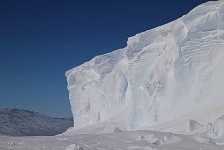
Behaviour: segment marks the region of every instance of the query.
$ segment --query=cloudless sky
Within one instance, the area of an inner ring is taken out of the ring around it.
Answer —
[[[128,37],[174,20],[189,12],[194,7],[206,1],[207,0],[0,0],[0,108],[22,108],[40,112],[55,117],[64,117],[71,116],[70,107],[66,85],[65,71],[81,64],[97,55],[106,53],[119,48],[126,47],[126,42]]]

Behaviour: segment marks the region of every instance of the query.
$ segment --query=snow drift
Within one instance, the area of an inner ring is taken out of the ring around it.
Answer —
[[[184,116],[190,116],[200,111],[205,114],[210,114],[210,110],[214,110],[218,107],[224,106],[224,96],[223,92],[224,86],[224,7],[224,0],[210,2],[200,5],[184,16],[174,21],[151,30],[140,33],[128,39],[127,47],[96,57],[85,63],[66,72],[71,107],[74,119],[74,125],[75,129],[81,128],[99,123],[108,122],[117,126],[123,130],[134,130],[153,125],[166,122],[180,118]],[[224,114],[224,110],[218,114]],[[216,118],[219,116],[213,116],[210,118]]]

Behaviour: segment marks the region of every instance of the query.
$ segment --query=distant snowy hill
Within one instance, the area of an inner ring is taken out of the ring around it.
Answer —
[[[208,2],[197,7],[186,15],[174,21],[151,30],[140,33],[128,39],[127,47],[96,57],[85,63],[66,72],[68,84],[69,96],[74,119],[74,128],[78,129],[90,126],[101,125],[95,128],[98,132],[104,131],[106,127],[112,127],[114,131],[117,127],[122,130],[135,130],[143,128],[149,128],[157,130],[167,130],[181,133],[187,129],[186,124],[191,120],[196,120],[205,124],[212,122],[217,118],[224,114],[224,95],[223,93],[224,87],[224,0]]]
[[[41,136],[54,135],[59,134],[65,131],[70,127],[73,126],[73,119],[71,118],[53,118],[39,113],[26,110],[18,109],[0,109],[0,134],[18,136]]]

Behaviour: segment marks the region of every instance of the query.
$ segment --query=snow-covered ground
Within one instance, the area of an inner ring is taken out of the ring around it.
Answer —
[[[190,135],[176,134],[169,132],[165,132],[142,130],[137,131],[119,132],[114,133],[92,134],[79,134],[67,133],[62,135],[47,137],[48,136],[40,137],[18,137],[0,136],[0,149],[3,150],[224,150],[224,121],[223,116],[215,121],[215,123],[210,126],[206,127],[206,130],[200,130],[201,126],[198,126],[197,123],[191,123],[191,128],[198,131],[198,132]]]
[[[20,137],[0,136],[0,150],[12,149],[19,150],[35,150],[40,149],[53,150],[95,150],[99,149],[110,150],[130,150],[134,149],[149,150],[224,150],[224,144],[224,73],[224,0],[219,0],[206,3],[199,6],[194,9],[186,15],[170,23],[136,35],[128,39],[127,47],[96,57],[80,66],[74,68],[66,72],[70,101],[74,119],[74,127],[61,135],[45,137]]]
[[[169,132],[164,132],[144,130],[132,131],[127,131],[123,132],[119,131],[113,133],[91,134],[80,134],[72,132],[67,132],[63,134],[55,136],[33,136],[15,137],[0,135],[0,150],[224,150],[224,116],[221,116],[214,121],[214,123],[207,124],[206,126],[201,125],[198,121],[190,120],[188,126],[191,131],[191,134],[176,134]]]

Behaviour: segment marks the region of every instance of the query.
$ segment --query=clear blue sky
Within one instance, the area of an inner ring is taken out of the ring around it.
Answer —
[[[127,37],[131,36],[139,32],[147,30],[174,20],[190,11],[194,7],[206,1],[207,0],[110,0],[1,0],[0,3],[0,107],[5,108],[21,108],[36,111],[57,117],[71,116],[68,94],[66,87],[66,79],[64,75],[65,71],[83,63],[98,55],[126,46]]]

